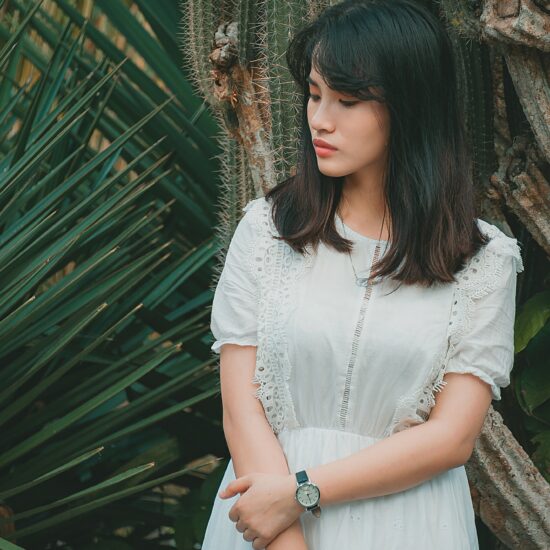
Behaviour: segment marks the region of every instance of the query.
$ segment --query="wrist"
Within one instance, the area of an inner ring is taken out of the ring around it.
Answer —
[[[289,490],[291,505],[290,503],[291,508],[294,512],[297,519],[302,513],[307,510],[297,501],[296,497],[296,493],[297,485],[296,478],[294,473],[290,473],[287,480],[289,486]]]
[[[308,550],[301,523],[299,518],[285,530],[277,535],[266,547],[266,550]]]
[[[315,517],[319,518],[321,514],[320,501],[320,488],[310,479],[306,470],[300,470],[293,473],[296,485],[295,494],[295,498],[297,502],[301,507],[302,511],[310,511]]]

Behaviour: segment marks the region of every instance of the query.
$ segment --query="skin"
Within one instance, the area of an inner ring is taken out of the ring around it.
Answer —
[[[435,404],[427,421],[397,433],[344,458],[307,469],[309,479],[320,487],[320,508],[343,502],[380,496],[406,490],[422,483],[449,469],[462,465],[469,459],[489,408],[492,396],[490,386],[472,374],[447,373],[443,378],[445,382],[444,390],[436,393]],[[388,240],[389,212],[380,237],[384,208],[384,200],[382,190],[383,172],[387,162],[389,133],[389,113],[384,105],[374,101],[361,101],[330,89],[313,67],[309,77],[318,85],[311,85],[307,112],[312,138],[321,138],[339,149],[328,157],[317,157],[319,170],[329,176],[345,176],[340,214],[346,224],[356,231],[370,237]],[[245,540],[251,541],[254,549],[273,548],[301,550],[306,546],[297,519],[306,512],[295,500],[296,482],[294,474],[284,467],[282,450],[266,431],[266,424],[262,423],[255,433],[246,440],[239,459],[243,465],[247,456],[257,456],[258,433],[267,444],[270,466],[256,460],[257,468],[249,462],[219,494],[222,499],[240,495],[228,515]],[[250,434],[253,415],[241,413],[239,419],[232,424],[235,434]],[[242,367],[237,346],[229,345],[232,349],[233,361],[240,364],[231,370],[231,377]],[[235,391],[232,408],[236,411],[247,403]],[[248,369],[243,375],[242,388],[248,375],[252,376],[255,362],[250,361]],[[284,544],[277,546],[280,536],[287,537]],[[234,435],[235,449],[242,442]],[[357,101],[352,107],[342,102]]]
[[[365,101],[330,89],[319,73],[313,67],[309,74],[310,95],[307,107],[307,116],[312,139],[319,138],[326,141],[339,150],[327,157],[317,156],[319,172],[332,177],[344,177],[343,193],[344,199],[340,207],[340,214],[345,223],[354,230],[369,237],[379,238],[384,214],[383,173],[386,166],[389,152],[388,146],[390,131],[390,114],[385,104],[375,101]],[[386,212],[386,218],[381,238],[387,241],[388,233],[389,212]]]
[[[256,347],[226,343],[220,349],[220,378],[223,414],[223,429],[231,456],[236,478],[248,475],[270,474],[279,479],[285,479],[288,483],[290,471],[284,452],[265,415],[261,402],[254,396],[257,385],[252,382],[256,365]],[[269,545],[261,539],[253,542],[253,548],[267,548],[267,550],[308,550],[304,537],[300,521],[296,520],[288,527],[280,530],[275,538],[270,535]],[[245,540],[251,541],[258,536],[248,529],[243,516],[240,522],[233,514],[232,518],[236,523],[236,529],[242,533]],[[247,491],[247,500],[266,494],[272,494],[268,487],[256,485],[254,491]],[[298,505],[295,500],[282,506],[285,511],[287,504]],[[278,524],[273,526],[273,531],[277,529]]]

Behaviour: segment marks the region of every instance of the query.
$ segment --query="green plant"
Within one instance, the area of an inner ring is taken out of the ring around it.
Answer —
[[[153,11],[147,2],[98,1],[90,13],[80,13],[86,6],[66,0],[27,2],[17,0],[4,5],[0,31],[0,136],[0,279],[3,291],[0,297],[0,422],[3,432],[0,453],[0,535],[26,548],[112,548],[159,547],[164,539],[173,537],[181,516],[200,527],[205,521],[203,510],[189,510],[181,496],[199,490],[206,475],[216,466],[210,451],[221,449],[220,424],[210,407],[218,390],[208,338],[211,262],[221,245],[211,236],[214,221],[216,148],[211,136],[215,128],[203,102],[193,95],[178,62],[176,34],[177,5],[164,1]],[[116,44],[122,35],[128,41],[125,51]]]

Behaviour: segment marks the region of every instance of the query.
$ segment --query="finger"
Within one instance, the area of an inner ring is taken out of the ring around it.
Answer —
[[[235,480],[230,482],[218,495],[222,498],[228,498],[236,495],[241,492],[243,484],[241,480],[244,478],[239,478]]]
[[[245,534],[247,530],[248,528],[248,532],[249,536],[251,534],[251,530],[242,520],[238,520],[236,524],[236,529],[240,532],[244,534]],[[246,539],[248,540],[252,540],[252,538],[250,539]]]
[[[258,538],[256,534],[249,528],[245,528],[243,532],[243,536],[244,540],[249,541],[249,542],[253,541],[257,538]]]
[[[231,508],[228,514],[230,520],[236,523],[238,520],[239,522],[239,514],[236,508],[237,503],[235,503]]]

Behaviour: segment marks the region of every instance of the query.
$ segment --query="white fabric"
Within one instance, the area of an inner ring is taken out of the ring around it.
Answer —
[[[478,226],[492,239],[456,275],[457,281],[428,287],[398,284],[385,278],[367,288],[357,287],[349,257],[320,243],[317,251],[303,257],[284,242],[272,238],[278,234],[270,215],[270,204],[262,197],[248,203],[231,242],[213,301],[210,326],[215,339],[212,350],[218,353],[223,343],[258,346],[254,381],[267,418],[282,447],[292,472],[341,458],[401,430],[427,420],[437,391],[444,391],[446,372],[472,373],[491,386],[493,399],[500,399],[500,388],[508,386],[513,362],[513,331],[517,272],[524,270],[518,243],[487,222],[477,219]],[[445,472],[412,489],[379,497],[325,506],[319,519],[306,512],[300,518],[309,550],[359,549],[410,550],[469,550],[478,548],[473,509],[464,465]],[[231,499],[215,498],[202,550],[243,550],[252,548],[227,515],[238,495]],[[377,241],[354,232],[336,217],[337,229],[354,242],[353,261],[359,276],[371,264]],[[236,477],[230,460],[220,488]]]

